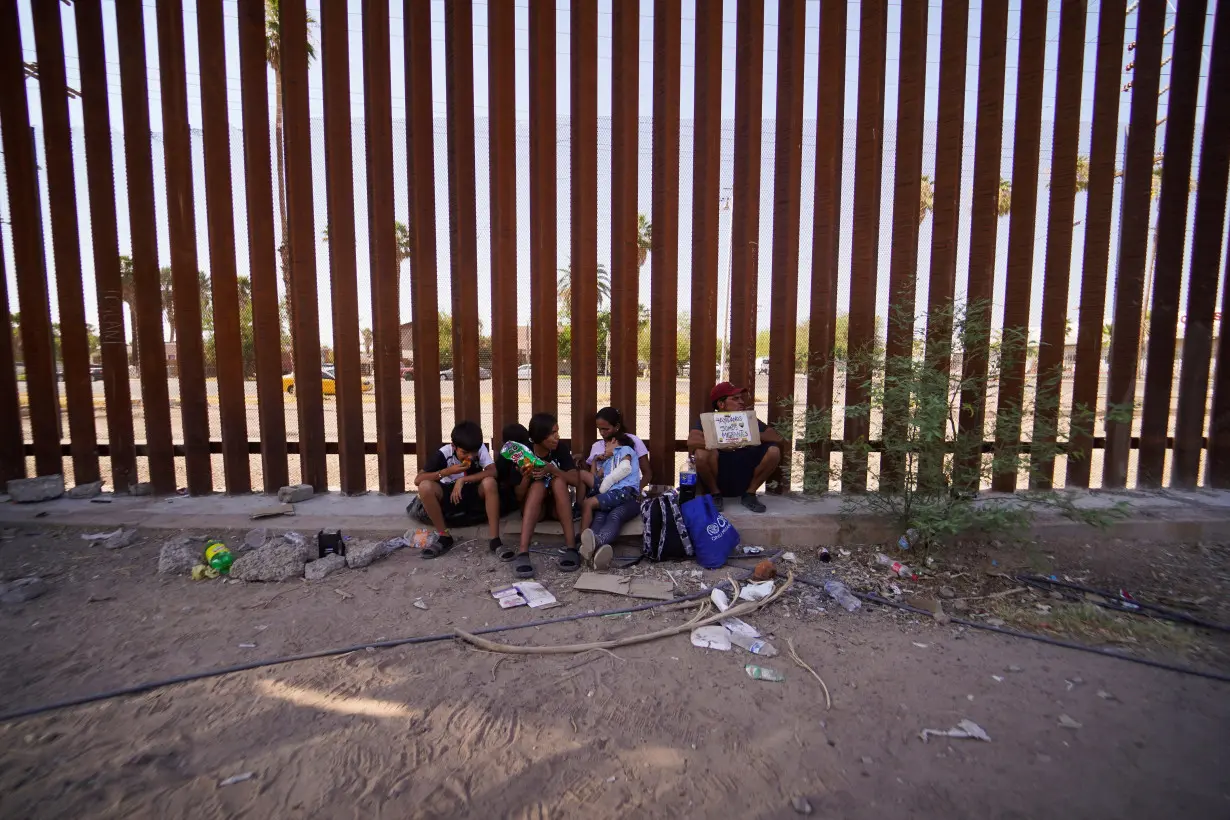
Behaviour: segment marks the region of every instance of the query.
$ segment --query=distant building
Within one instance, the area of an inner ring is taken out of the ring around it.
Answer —
[[[531,345],[531,325],[517,325],[517,339],[518,361],[521,363],[528,363],[530,359]]]
[[[408,322],[399,325],[400,343],[400,354],[403,362],[413,362],[413,322]]]

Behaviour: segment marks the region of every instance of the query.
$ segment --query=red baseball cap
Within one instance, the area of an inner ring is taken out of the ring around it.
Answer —
[[[710,402],[713,403],[741,394],[746,393],[746,388],[736,386],[729,382],[723,382],[714,386],[710,394]]]

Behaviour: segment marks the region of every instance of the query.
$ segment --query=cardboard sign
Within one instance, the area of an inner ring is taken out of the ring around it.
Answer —
[[[701,414],[700,419],[705,439],[706,449],[736,449],[748,446],[755,446],[761,443],[759,428],[754,411],[741,411],[737,412],[718,412]]]

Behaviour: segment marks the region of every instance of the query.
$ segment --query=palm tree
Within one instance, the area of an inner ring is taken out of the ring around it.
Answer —
[[[559,275],[557,286],[560,316],[568,320],[571,316],[572,276],[571,265],[567,267],[558,269]],[[603,264],[599,263],[597,267],[596,285],[597,289],[597,302],[599,311],[610,298],[610,277],[609,273]]]
[[[159,269],[162,306],[170,329],[167,341],[175,344],[177,332],[175,320],[175,301],[171,267],[164,267]],[[198,271],[198,288],[200,292],[201,304],[202,331],[212,331],[212,294],[209,276],[204,271]],[[250,298],[250,281],[248,285]]]
[[[644,213],[638,214],[638,234],[637,238],[638,250],[638,269],[643,267],[651,250],[652,238],[652,225]]]
[[[934,187],[931,175],[924,175],[921,177],[920,200],[919,225],[923,222],[928,212],[934,211]]]
[[[281,37],[280,0],[265,0],[266,16],[266,51],[267,61],[275,74],[275,137],[274,148],[276,156],[279,213],[282,239],[279,249],[282,265],[282,275],[288,303],[290,290],[289,253],[287,227],[283,127],[283,88],[281,70]],[[309,13],[306,20],[308,32],[306,47],[308,63],[315,57],[315,49],[311,37],[311,28],[316,22]]]
[[[370,328],[363,328],[361,332],[362,342],[365,353],[369,358],[371,357],[374,344],[374,331]]]
[[[132,331],[132,349],[131,362],[134,367],[140,366],[140,357],[138,341],[138,335],[133,264],[132,257],[125,255],[119,256],[121,283],[121,300],[128,307]]]
[[[400,221],[395,221],[394,229],[395,237],[395,266],[400,270],[401,263],[409,257],[411,249],[408,227]],[[322,232],[322,241],[326,243],[330,242],[330,230],[327,224]]]

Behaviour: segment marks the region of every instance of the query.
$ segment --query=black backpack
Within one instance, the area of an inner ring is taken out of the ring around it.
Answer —
[[[694,552],[679,508],[677,491],[671,489],[645,499],[641,506],[643,525],[643,554],[651,561],[678,561],[692,559]]]

